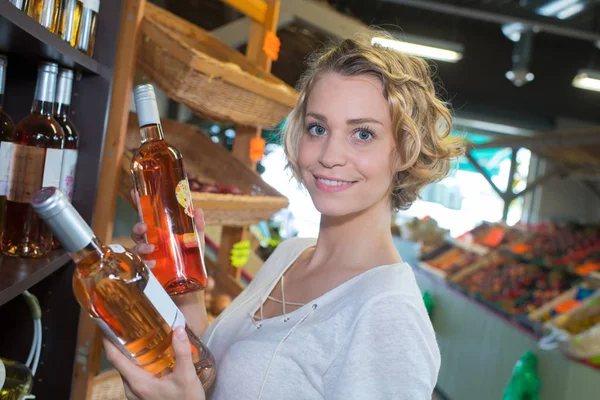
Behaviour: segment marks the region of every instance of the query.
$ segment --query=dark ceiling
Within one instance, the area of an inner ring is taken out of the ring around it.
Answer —
[[[365,23],[424,37],[461,43],[464,47],[463,59],[455,64],[436,62],[437,75],[443,86],[442,96],[451,101],[455,110],[511,119],[516,124],[527,124],[531,126],[554,126],[557,116],[598,123],[600,119],[600,93],[574,88],[570,83],[580,68],[600,68],[600,51],[591,41],[579,40],[542,31],[534,36],[530,68],[536,79],[521,87],[516,87],[504,76],[512,67],[512,55],[514,44],[502,34],[501,24],[399,4],[394,0],[329,0],[330,6],[360,19]],[[600,34],[600,4],[590,1],[584,12],[566,20],[538,16],[534,10],[548,1],[540,0],[467,0],[437,1],[423,0],[428,3],[457,6],[463,9],[482,11],[495,15],[515,17]],[[273,64],[272,72],[293,87],[303,70],[305,57],[329,39],[323,33],[296,22],[278,32],[282,45],[279,60]],[[164,7],[210,31],[241,16],[218,0],[165,0]]]

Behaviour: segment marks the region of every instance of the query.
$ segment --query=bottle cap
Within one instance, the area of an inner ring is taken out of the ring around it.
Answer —
[[[72,70],[60,68],[58,72],[58,82],[56,92],[56,96],[55,103],[60,104],[70,105],[71,101],[72,83],[73,85],[74,74]]]
[[[76,252],[82,250],[92,241],[95,236],[93,232],[86,222],[69,202],[66,196],[60,190],[55,187],[44,187],[37,192],[33,197],[31,205],[40,218],[44,220],[51,229],[62,245],[69,252]]]
[[[56,85],[56,81],[58,70],[58,65],[55,63],[44,62],[39,65],[38,72],[38,76],[35,93],[35,99],[39,101],[54,103]]]
[[[160,118],[156,101],[156,98],[153,86],[149,84],[136,86],[133,92],[139,125],[141,127],[153,124],[160,124]]]

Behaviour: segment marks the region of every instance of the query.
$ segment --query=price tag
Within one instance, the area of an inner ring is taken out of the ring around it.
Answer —
[[[263,157],[265,149],[265,139],[261,138],[252,138],[250,144],[250,152],[249,156],[251,161],[254,162],[260,161]]]
[[[230,258],[231,263],[234,267],[239,268],[244,266],[247,262],[249,258],[250,252],[250,240],[242,240],[242,241],[235,243],[231,251]]]
[[[486,246],[494,248],[498,246],[502,241],[505,235],[505,231],[501,228],[497,227],[493,227],[487,235],[483,242]]]
[[[281,44],[280,40],[275,33],[271,31],[267,31],[264,39],[263,52],[273,61],[277,61]]]

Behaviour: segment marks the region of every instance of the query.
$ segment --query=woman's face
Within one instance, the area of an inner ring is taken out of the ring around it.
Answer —
[[[389,191],[391,183],[395,148],[391,117],[388,103],[383,96],[382,85],[376,78],[368,76],[345,77],[334,73],[327,73],[318,80],[308,98],[305,121],[305,127],[299,149],[298,162],[302,179],[318,211],[327,216],[342,216],[364,211],[373,207],[381,207],[389,210]]]

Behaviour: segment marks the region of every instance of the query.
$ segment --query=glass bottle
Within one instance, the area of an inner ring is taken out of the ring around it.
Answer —
[[[3,230],[5,218],[6,196],[8,184],[8,176],[9,164],[12,157],[13,149],[13,142],[15,141],[14,132],[14,123],[8,114],[3,110],[5,81],[7,62],[7,58],[0,54],[0,237]]]
[[[97,16],[100,5],[100,0],[84,0],[81,15],[80,24],[76,41],[76,48],[91,57],[93,55],[93,51],[95,40],[97,20]]]
[[[55,118],[63,130],[64,134],[64,142],[61,172],[59,188],[67,197],[70,202],[72,200],[78,153],[78,143],[79,139],[77,130],[70,118],[70,107],[74,74],[72,70],[59,68],[55,105]],[[61,247],[58,239],[54,236],[52,248],[57,249]]]
[[[215,376],[215,364],[212,354],[194,334],[180,311],[141,259],[130,251],[118,245],[106,246],[96,238],[91,229],[60,190],[54,187],[45,187],[35,195],[32,204],[37,214],[46,221],[76,264],[73,282],[74,295],[83,309],[88,312],[105,334],[123,353],[147,371],[158,377],[166,375],[174,370],[176,362],[171,344],[173,328],[184,325],[190,339],[193,361],[199,378],[206,389],[211,386]]]
[[[157,262],[152,271],[170,295],[180,294],[203,289],[206,285],[206,271],[199,238],[194,223],[194,210],[188,181],[183,165],[182,157],[179,151],[165,141],[162,129],[154,92],[152,85],[140,85],[135,88],[134,95],[141,135],[142,143],[132,158],[131,171],[138,200],[138,210],[140,217],[147,225],[146,241],[155,246],[155,251],[146,257]]]
[[[58,35],[72,46],[75,47],[76,43],[77,35],[79,28],[83,3],[78,0],[62,0],[61,9],[59,14]]]
[[[21,10],[24,10],[25,2],[25,0],[10,0],[10,3],[14,5],[16,7]]]
[[[60,182],[59,188],[67,197],[72,202],[73,187],[75,176],[78,153],[79,136],[76,128],[70,118],[70,108],[72,93],[72,88],[74,77],[74,72],[69,69],[59,69],[55,105],[55,118],[63,130],[64,134],[64,143]]]
[[[10,400],[15,399],[25,399],[31,392],[33,384],[33,376],[31,370],[25,365],[21,363],[3,358],[0,357],[0,399],[5,399]]]
[[[60,4],[60,0],[28,0],[27,10],[27,14],[36,21],[53,33],[56,33],[58,24],[58,17]]]
[[[32,210],[30,204],[33,194],[43,186],[59,186],[62,163],[62,149],[64,145],[64,136],[62,128],[53,117],[53,112],[58,66],[53,63],[42,63],[39,67],[34,99],[30,114],[18,123],[15,129],[15,142],[9,172],[9,180],[7,194],[5,227],[2,238],[1,249],[6,256],[41,257],[52,248],[52,234],[48,227],[40,220]]]

